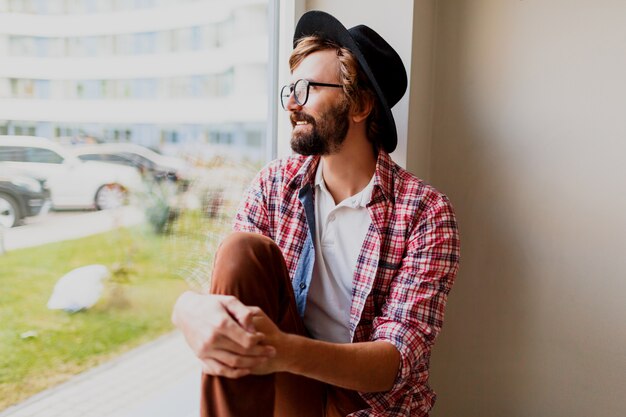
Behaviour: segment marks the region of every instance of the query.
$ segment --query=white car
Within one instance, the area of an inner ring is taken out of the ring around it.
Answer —
[[[159,154],[148,148],[136,144],[128,143],[105,143],[101,144],[77,145],[71,148],[71,152],[80,159],[86,161],[99,161],[137,167],[141,172],[152,175],[156,180],[167,179],[175,182],[179,182],[184,189],[191,180],[194,174],[191,166],[183,159]]]
[[[134,192],[142,190],[143,185],[140,173],[134,168],[90,161],[86,162],[82,161],[66,149],[49,139],[29,136],[0,136],[0,170],[5,166],[19,170],[37,178],[45,179],[50,189],[53,208],[88,208],[105,209],[119,207],[127,201],[129,192]]]

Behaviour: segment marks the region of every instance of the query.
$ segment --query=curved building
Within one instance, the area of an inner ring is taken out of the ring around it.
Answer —
[[[128,141],[152,147],[166,147],[173,144],[215,152],[226,153],[258,159],[262,158],[267,107],[268,11],[267,0],[176,0],[0,0],[0,134],[26,134],[48,137],[89,136],[106,141]]]

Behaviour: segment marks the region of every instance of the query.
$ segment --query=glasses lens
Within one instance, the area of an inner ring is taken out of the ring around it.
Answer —
[[[294,86],[294,96],[297,103],[302,106],[305,105],[308,98],[308,88],[309,84],[307,80],[301,79],[296,82]]]
[[[282,87],[280,94],[281,103],[282,107],[286,110],[293,86],[291,85],[286,85]]]

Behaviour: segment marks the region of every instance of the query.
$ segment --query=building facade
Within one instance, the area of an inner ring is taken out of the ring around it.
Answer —
[[[89,136],[102,141],[128,141],[151,147],[176,147],[257,159],[263,159],[267,113],[268,9],[266,0],[0,0],[0,134],[27,134],[52,138]]]

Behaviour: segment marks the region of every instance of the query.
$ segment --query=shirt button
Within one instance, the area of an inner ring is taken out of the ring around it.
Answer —
[[[299,285],[300,289],[302,290],[306,288],[306,283],[302,282]]]
[[[335,220],[335,216],[334,215],[330,215],[332,216],[329,216],[329,221],[332,222]]]

